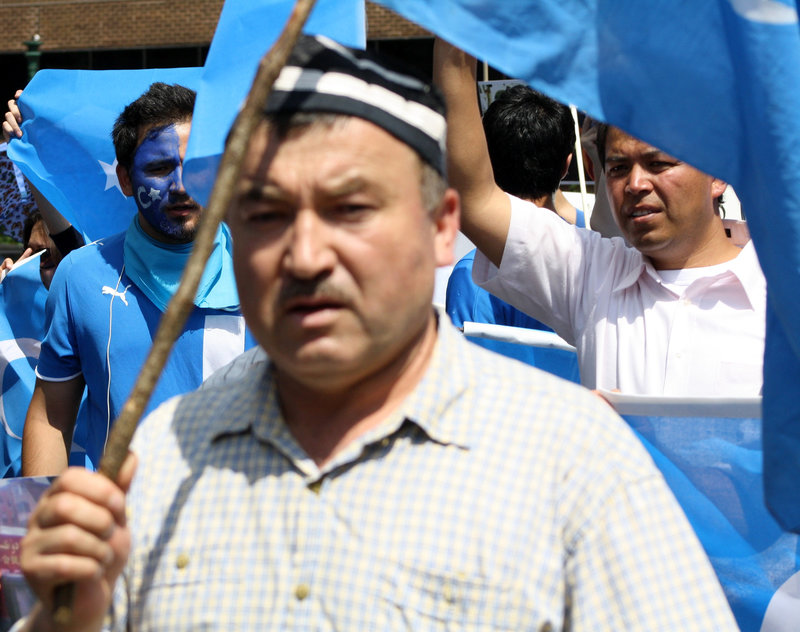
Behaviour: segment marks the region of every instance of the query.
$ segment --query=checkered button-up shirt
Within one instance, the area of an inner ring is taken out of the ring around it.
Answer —
[[[282,420],[271,369],[267,363],[238,381],[167,402],[141,425],[134,444],[141,463],[128,500],[134,548],[115,594],[112,629],[155,630],[731,630],[737,629],[712,570],[681,511],[641,445],[608,406],[583,389],[469,344],[440,316],[439,337],[430,366],[416,389],[382,425],[353,442],[320,469],[301,449]]]

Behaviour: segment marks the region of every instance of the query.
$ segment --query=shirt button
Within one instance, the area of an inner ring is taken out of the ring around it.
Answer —
[[[443,587],[443,597],[447,603],[452,604],[456,601],[455,596],[454,590],[450,583],[445,583]]]
[[[178,569],[183,569],[187,567],[189,563],[190,559],[188,554],[184,553],[181,553],[177,556],[175,564]]]
[[[310,587],[306,584],[298,584],[295,589],[295,597],[299,600],[303,600],[308,597],[310,591]]]

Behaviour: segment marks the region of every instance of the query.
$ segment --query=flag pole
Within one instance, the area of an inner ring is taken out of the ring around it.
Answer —
[[[182,275],[180,285],[166,308],[151,348],[131,393],[113,426],[98,470],[112,480],[116,480],[135,430],[164,367],[175,340],[180,333],[193,307],[193,302],[220,223],[231,201],[249,140],[259,121],[271,89],[295,44],[316,0],[297,0],[280,36],[260,62],[255,78],[242,110],[235,120],[208,204],[203,213],[191,254]],[[64,625],[71,621],[74,592],[74,582],[55,587],[53,617],[57,624]]]
[[[577,161],[577,167],[581,197],[581,201],[582,211],[587,214],[588,205],[587,200],[587,192],[585,172],[581,142],[581,136],[577,110],[575,106],[571,104],[569,106],[573,121],[575,133],[575,157]]]

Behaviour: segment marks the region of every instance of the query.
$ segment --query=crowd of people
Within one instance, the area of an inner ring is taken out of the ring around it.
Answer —
[[[526,88],[513,89],[481,120],[475,92],[475,60],[440,39],[434,47],[434,86],[375,54],[348,49],[324,38],[303,36],[277,81],[249,146],[235,193],[186,325],[116,482],[83,468],[65,469],[78,408],[85,389],[91,457],[97,460],[180,276],[202,212],[183,187],[182,170],[195,94],[180,86],[155,84],[122,112],[113,130],[119,181],[138,211],[128,231],[82,247],[46,245],[64,255],[49,287],[48,320],[23,439],[23,475],[60,475],[34,510],[22,548],[22,570],[39,600],[20,630],[328,629],[737,630],[717,578],[690,525],[643,446],[594,389],[653,395],[704,396],[760,394],[766,286],[752,246],[733,243],[723,225],[718,206],[727,184],[614,127],[598,126],[597,146],[611,210],[623,237],[608,238],[587,228],[581,213],[562,200],[557,189],[571,160],[574,134],[568,109]],[[449,317],[551,328],[577,348],[582,387],[464,341]],[[478,247],[456,270],[446,312],[432,308],[435,267],[451,264],[459,227]],[[54,622],[54,589],[68,582],[76,586],[70,623]],[[20,135],[20,112],[13,100],[2,127],[8,139]],[[45,241],[71,228],[47,225]]]

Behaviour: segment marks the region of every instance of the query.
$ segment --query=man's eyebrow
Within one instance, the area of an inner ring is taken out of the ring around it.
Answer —
[[[346,177],[330,183],[324,189],[326,194],[336,197],[349,195],[350,194],[370,190],[374,188],[374,184],[359,176],[354,177]]]
[[[264,181],[265,180],[245,180],[242,185],[241,192],[244,195],[256,195],[260,198],[281,199],[288,197],[282,188],[270,181]]]
[[[652,148],[644,151],[639,154],[647,158],[659,157],[663,157],[675,160],[671,155],[657,148]],[[634,159],[631,156],[623,154],[607,154],[605,161],[606,163],[613,162],[623,162]]]

